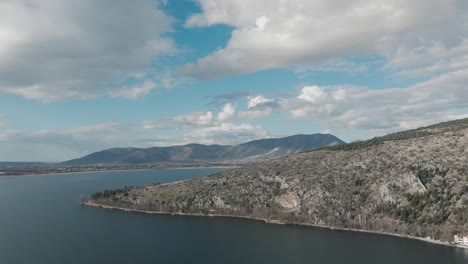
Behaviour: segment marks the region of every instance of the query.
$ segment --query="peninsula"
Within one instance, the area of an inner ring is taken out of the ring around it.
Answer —
[[[122,189],[95,193],[87,203],[89,205],[152,213],[212,215],[253,218],[275,223],[290,223],[375,232],[445,241],[452,241],[454,234],[468,231],[468,118],[397,133],[365,141],[329,147],[288,156],[203,177],[180,182]]]

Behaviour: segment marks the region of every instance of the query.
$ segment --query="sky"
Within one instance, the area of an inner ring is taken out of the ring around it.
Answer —
[[[330,133],[346,141],[360,140],[448,120],[468,117],[468,0],[255,0],[100,0],[0,0],[0,161],[63,161],[112,147],[147,147],[177,145],[192,143],[229,145],[262,138],[281,137],[296,134]]]

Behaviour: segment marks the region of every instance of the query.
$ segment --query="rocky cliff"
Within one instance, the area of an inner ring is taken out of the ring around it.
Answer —
[[[174,183],[101,192],[93,195],[92,202],[100,204],[134,209],[166,212],[216,214],[256,217],[294,223],[303,223],[386,232],[424,237],[428,236],[450,241],[453,233],[468,231],[468,119],[454,121],[365,141],[297,154],[200,178]]]

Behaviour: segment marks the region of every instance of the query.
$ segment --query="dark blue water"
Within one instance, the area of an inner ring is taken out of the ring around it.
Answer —
[[[49,176],[0,177],[0,264],[20,263],[35,264],[116,263],[263,263],[372,264],[376,263],[409,264],[464,264],[468,263],[468,251],[429,244],[423,242],[384,236],[292,226],[273,225],[251,220],[135,214],[80,206],[79,199],[80,194],[89,195],[96,191],[122,187],[128,185],[142,185],[157,182],[168,182],[215,173],[221,169],[196,169],[192,170],[172,170],[96,173]]]

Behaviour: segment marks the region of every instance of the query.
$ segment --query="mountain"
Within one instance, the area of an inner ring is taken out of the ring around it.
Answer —
[[[181,146],[142,148],[115,148],[96,152],[80,158],[64,162],[63,165],[82,165],[105,164],[133,164],[156,163],[208,163],[212,162],[235,163],[251,163],[284,156],[327,146],[343,144],[345,143],[335,136],[327,134],[315,134],[311,135],[298,135],[282,138],[267,139],[257,140],[238,145],[230,146],[213,145],[191,144]]]
[[[324,147],[329,146],[345,144],[345,142],[334,136],[329,134],[313,134],[311,135],[296,135],[282,138],[257,140],[238,145],[227,147],[225,150],[218,153],[220,158],[226,160],[237,160],[247,162],[258,161],[282,157],[288,155]]]
[[[192,214],[236,216],[265,219],[271,222],[281,222],[355,229],[431,238],[451,241],[453,233],[468,232],[468,119],[463,119],[349,144],[334,146],[288,156],[204,177],[173,183],[131,188],[95,193],[87,204],[97,206],[104,205],[119,208],[177,214]],[[261,141],[255,144],[264,145]]]

